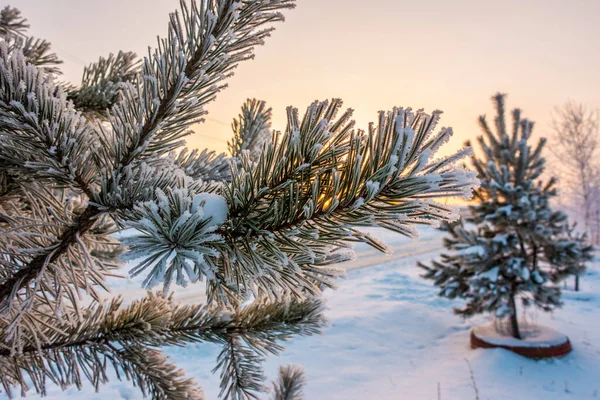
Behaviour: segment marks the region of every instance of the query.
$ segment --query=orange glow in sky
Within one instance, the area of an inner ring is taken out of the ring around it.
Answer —
[[[508,108],[521,107],[526,117],[535,121],[538,136],[548,130],[552,108],[570,99],[586,103],[593,108],[600,107],[600,23],[600,0],[504,0],[500,1],[456,0],[403,1],[399,0],[298,0],[297,8],[286,13],[287,21],[281,24],[263,47],[257,49],[255,60],[241,64],[226,90],[209,107],[210,114],[206,123],[194,127],[195,134],[187,139],[189,146],[224,151],[231,132],[230,123],[247,97],[263,98],[274,110],[273,129],[284,130],[286,106],[293,105],[303,110],[312,100],[339,97],[354,110],[359,127],[366,128],[368,121],[375,120],[376,112],[398,106],[444,110],[440,126],[452,126],[456,134],[444,153],[454,151],[466,139],[479,134],[476,119],[479,114],[493,112],[489,98],[497,91],[508,93]],[[56,51],[65,61],[63,69],[67,80],[78,83],[84,65],[119,49],[132,50],[143,56],[148,45],[154,46],[156,35],[165,33],[169,12],[178,8],[178,0],[113,0],[93,1],[71,0],[13,0],[12,5],[18,7],[29,20],[32,34],[52,42]]]

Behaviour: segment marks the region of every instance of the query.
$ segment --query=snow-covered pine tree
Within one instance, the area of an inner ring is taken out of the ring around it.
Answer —
[[[512,112],[512,125],[508,126],[505,117],[504,95],[498,94],[493,97],[497,113],[494,121],[495,131],[490,128],[485,117],[481,116],[479,120],[483,135],[477,138],[481,152],[471,158],[482,185],[474,193],[474,202],[467,207],[464,219],[447,226],[449,236],[444,239],[444,246],[449,251],[429,265],[419,264],[426,271],[423,276],[440,287],[440,296],[464,299],[466,305],[454,309],[456,313],[465,316],[488,312],[493,314],[500,320],[508,321],[510,335],[520,339],[517,304],[519,298],[524,306],[534,305],[547,312],[560,305],[560,290],[554,283],[575,271],[575,267],[590,250],[580,241],[569,239],[567,235],[567,217],[561,212],[551,210],[550,199],[556,195],[554,178],[543,181],[545,161],[541,154],[546,140],[541,138],[534,148],[530,146],[533,123],[522,118],[519,108]]]
[[[282,10],[294,7],[293,0],[181,0],[181,9],[170,17],[167,36],[139,62],[130,52],[107,57],[86,68],[82,83],[77,87],[57,82],[57,58],[49,55],[49,46],[38,52],[27,51],[27,23],[15,9],[6,8],[1,19],[6,37],[0,45],[0,382],[10,396],[15,388],[45,393],[50,382],[65,388],[87,380],[97,387],[113,376],[132,380],[147,395],[157,399],[203,399],[199,387],[161,353],[161,347],[209,341],[223,345],[215,370],[221,372],[221,397],[239,399],[255,398],[263,388],[261,362],[266,354],[281,351],[279,342],[292,336],[318,333],[324,322],[317,294],[344,272],[331,265],[348,259],[352,242],[365,242],[383,251],[386,246],[356,228],[375,225],[412,236],[416,224],[452,219],[452,209],[434,201],[447,196],[469,196],[477,181],[473,173],[455,164],[470,153],[467,148],[449,157],[434,159],[434,155],[453,133],[450,128],[435,129],[441,114],[397,108],[379,114],[378,123],[369,125],[368,131],[355,130],[351,110],[341,112],[341,100],[311,103],[303,117],[290,106],[285,132],[270,131],[270,110],[258,101],[248,101],[234,127],[230,157],[207,151],[188,151],[182,147],[192,125],[202,121],[206,105],[216,97],[238,64],[253,57],[253,50],[272,32],[271,23],[283,20]],[[145,274],[144,286],[163,288],[125,305],[121,299],[107,299],[105,278],[121,267],[118,252],[133,262],[132,275]],[[179,285],[204,281],[209,303],[195,306],[176,304],[167,294],[173,282]],[[129,228],[133,234],[121,236],[112,233]]]

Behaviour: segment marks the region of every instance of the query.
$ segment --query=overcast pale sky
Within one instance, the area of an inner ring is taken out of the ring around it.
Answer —
[[[247,97],[265,99],[274,110],[274,128],[284,130],[286,105],[293,105],[303,109],[313,100],[341,96],[346,106],[356,109],[355,117],[362,128],[375,117],[377,111],[395,106],[443,110],[442,126],[453,126],[456,133],[452,148],[479,133],[475,118],[482,113],[493,114],[489,97],[497,91],[508,93],[508,108],[520,107],[527,117],[537,122],[537,135],[548,131],[551,109],[569,99],[584,102],[594,108],[600,107],[600,22],[600,0],[432,0],[424,1],[384,0],[297,0],[297,8],[286,13],[287,21],[279,26],[265,46],[258,49],[255,60],[241,64],[229,86],[209,108],[209,121],[195,128],[196,134],[188,139],[190,146],[223,150],[230,135],[229,123]],[[178,7],[178,0],[14,0],[10,4],[19,8],[30,21],[32,34],[49,40],[65,62],[63,69],[68,80],[78,82],[84,65],[119,49],[145,54],[148,45],[154,46],[156,35],[165,33],[169,13]]]

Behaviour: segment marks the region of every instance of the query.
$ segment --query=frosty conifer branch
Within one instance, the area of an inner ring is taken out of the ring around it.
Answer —
[[[4,38],[7,35],[24,36],[26,31],[31,27],[27,22],[26,18],[22,17],[21,12],[17,9],[9,6],[5,6],[0,12],[0,33]]]
[[[29,377],[37,391],[43,394],[47,379],[63,387],[73,384],[81,387],[84,377],[96,386],[107,382],[105,361],[114,368],[119,378],[128,377],[153,398],[201,398],[194,381],[187,379],[154,347],[164,345],[183,345],[190,342],[215,342],[224,346],[215,370],[222,369],[222,386],[227,388],[226,398],[239,398],[242,393],[254,399],[253,392],[261,391],[263,378],[261,365],[266,353],[277,353],[283,348],[276,342],[288,339],[292,335],[309,335],[318,333],[323,325],[322,305],[319,301],[291,302],[277,304],[260,301],[246,308],[233,313],[224,313],[215,307],[175,305],[170,299],[149,293],[147,296],[125,307],[120,299],[115,299],[103,306],[94,305],[83,311],[81,318],[68,313],[62,320],[54,320],[46,314],[40,335],[46,340],[39,345],[31,344],[15,352],[11,349],[0,347],[0,370],[8,372],[0,377],[0,381],[9,394],[11,387],[22,386],[25,391]],[[232,367],[239,375],[231,374]],[[0,326],[0,333],[8,327]]]
[[[18,171],[24,174],[33,175],[38,179],[52,179],[59,185],[82,191],[89,197],[93,196],[94,179],[98,173],[92,156],[89,144],[92,128],[86,120],[72,107],[67,104],[65,97],[57,86],[47,78],[43,71],[31,65],[27,65],[20,52],[10,52],[5,43],[0,43],[0,127],[3,146],[0,150],[3,168],[12,172]]]
[[[229,312],[210,305],[183,305],[174,303],[172,299],[149,292],[146,296],[124,307],[122,298],[116,298],[102,305],[97,303],[79,311],[71,310],[62,318],[46,314],[47,323],[42,324],[41,337],[47,338],[46,342],[37,347],[33,342],[16,351],[4,345],[0,345],[0,356],[33,353],[37,351],[91,344],[111,342],[130,342],[148,346],[171,345],[180,345],[187,342],[199,342],[206,341],[224,344],[229,336],[240,336],[254,349],[262,353],[268,352],[275,353],[283,349],[277,342],[289,339],[292,335],[311,335],[320,333],[320,329],[325,323],[322,313],[324,304],[317,299],[298,301],[291,300],[275,303],[264,300],[258,300],[249,306]],[[7,329],[6,321],[2,321],[1,330]],[[54,325],[48,322],[55,318]],[[80,312],[81,317],[74,314]]]
[[[0,349],[0,368],[8,373],[2,375],[2,383],[8,394],[11,386],[21,386],[23,391],[27,389],[28,378],[32,381],[37,392],[44,394],[47,379],[64,388],[74,384],[80,388],[84,379],[89,380],[96,387],[107,382],[107,364],[114,369],[118,377],[130,379],[146,394],[158,399],[185,398],[203,398],[194,381],[183,377],[182,371],[175,368],[157,349],[147,348],[146,343],[160,343],[160,331],[168,329],[170,320],[169,304],[166,299],[151,295],[124,308],[120,299],[116,299],[103,306],[92,306],[82,311],[79,317],[73,312],[65,314],[61,319],[52,320],[51,314],[44,314],[46,319],[39,333],[46,341],[22,348],[16,353],[10,349]],[[4,325],[0,330],[5,331]]]
[[[239,319],[244,322],[231,334],[224,335],[225,343],[223,349],[218,357],[217,364],[214,371],[221,369],[221,395],[226,398],[243,399],[256,399],[256,392],[264,391],[263,384],[264,378],[261,364],[266,354],[275,354],[284,349],[275,342],[286,340],[293,334],[307,335],[318,334],[324,322],[321,314],[322,304],[317,301],[305,301],[303,302],[292,302],[285,305],[274,303],[263,310],[260,304],[243,311]]]
[[[213,181],[222,182],[231,180],[230,171],[227,157],[224,153],[218,154],[214,151],[202,150],[203,151],[195,150],[190,151],[186,148],[178,153],[172,153],[171,157],[176,165],[180,168],[189,176],[195,179],[207,181]]]
[[[111,133],[98,124],[99,134],[92,140],[100,144],[96,162],[90,163],[87,155],[74,153],[89,145],[88,125],[75,113],[67,114],[61,122],[68,126],[57,131],[61,134],[72,132],[74,137],[65,136],[68,140],[57,144],[65,147],[72,157],[69,162],[84,162],[81,171],[70,165],[60,167],[58,178],[77,183],[94,202],[58,236],[53,248],[24,263],[17,275],[0,284],[0,303],[9,305],[15,294],[35,280],[41,279],[46,265],[55,263],[93,226],[96,219],[106,210],[116,210],[148,199],[132,197],[116,199],[111,195],[117,187],[127,186],[126,177],[147,175],[150,169],[139,162],[155,158],[181,145],[179,140],[191,123],[196,122],[203,113],[203,105],[214,98],[220,87],[216,84],[226,78],[233,67],[238,63],[251,57],[253,46],[260,44],[272,29],[261,29],[262,25],[283,19],[278,9],[293,7],[293,2],[285,0],[269,1],[263,0],[241,3],[230,1],[216,2],[210,0],[189,6],[182,1],[182,18],[172,14],[167,39],[160,40],[158,49],[143,61],[142,80],[134,86],[130,83],[122,85],[121,98],[110,111]],[[21,144],[25,155],[38,158],[37,153],[24,149],[26,144],[35,144],[46,157],[45,162],[54,161],[52,155],[53,149],[48,140],[52,132],[45,131],[29,121],[30,117],[39,115],[27,113],[22,102],[14,102],[13,93],[22,96],[33,106],[39,98],[53,100],[52,94],[57,91],[64,105],[64,95],[45,80],[43,73],[30,65],[25,65],[22,56],[3,50],[5,74],[1,75],[3,88],[9,87],[12,92],[4,92],[2,98],[7,109],[2,128],[15,131],[14,135],[6,137],[13,143]],[[102,191],[97,194],[88,186],[92,184],[86,180],[95,166],[101,168],[105,174],[101,183]],[[27,164],[28,159],[11,160],[13,155],[7,154],[2,158],[28,166],[38,167],[41,174],[54,173],[54,169],[45,170],[46,164]],[[25,144],[15,129],[31,131]],[[8,71],[23,71],[19,82]],[[39,90],[35,97],[29,96],[30,89]],[[188,37],[186,32],[196,33]],[[140,193],[129,190],[130,194]]]
[[[50,381],[64,389],[73,385],[81,389],[84,380],[90,381],[97,389],[108,382],[108,369],[112,368],[118,377],[130,380],[147,396],[153,399],[192,399],[201,400],[205,398],[194,380],[184,376],[184,372],[169,361],[159,350],[152,348],[142,348],[126,344],[118,348],[110,343],[101,344],[79,345],[23,354],[13,357],[0,357],[1,385],[10,398],[14,398],[13,386],[21,386],[21,393],[23,397],[28,389],[28,381],[31,381],[36,392],[45,395],[47,385]]]
[[[51,44],[45,40],[28,37],[26,33],[30,26],[29,25],[18,9],[7,6],[0,12],[0,35],[6,42],[10,52],[17,50],[22,52],[28,63],[44,68],[46,72],[57,74],[61,71],[57,66],[62,63],[55,53],[51,53]]]
[[[139,73],[140,62],[137,58],[136,54],[132,52],[124,52],[120,51],[116,55],[110,54],[107,58],[101,57],[99,61],[88,66],[84,69],[82,81],[80,86],[76,88],[72,87],[67,89],[67,97],[74,102],[76,108],[80,111],[90,114],[100,115],[103,116],[108,109],[117,102],[123,84],[128,83],[135,84]]]
[[[221,370],[220,377],[221,380],[219,397],[244,400],[249,399],[259,399],[256,394],[264,391],[263,382],[265,378],[262,374],[260,367],[262,360],[261,356],[247,348],[238,337],[228,337],[224,346],[217,359],[217,363],[213,372]]]
[[[278,378],[277,382],[273,382],[274,394],[273,400],[303,400],[303,388],[306,383],[306,377],[302,368],[295,365],[288,365],[286,366],[280,366]]]
[[[331,285],[335,270],[321,267],[333,259],[344,260],[349,255],[338,252],[350,242],[365,242],[385,252],[385,245],[355,229],[356,226],[380,226],[407,235],[415,235],[410,226],[452,218],[451,209],[430,201],[438,197],[468,195],[475,182],[474,175],[453,165],[468,153],[464,151],[448,159],[432,160],[434,152],[453,132],[443,128],[437,135],[433,132],[439,113],[429,116],[422,112],[400,109],[380,114],[379,126],[371,125],[368,133],[354,131],[350,109],[336,119],[336,114],[341,107],[341,100],[331,102],[313,103],[300,122],[296,109],[288,108],[288,126],[285,133],[266,146],[264,151],[255,162],[242,153],[240,166],[233,165],[232,182],[224,187],[223,194],[230,208],[228,221],[221,230],[228,247],[218,272],[225,284],[237,292],[255,291],[259,294],[276,298],[278,293],[272,282],[283,282],[282,289],[302,297],[304,292],[313,294],[319,291],[315,283]]]
[[[228,143],[228,150],[232,157],[240,157],[242,151],[248,151],[251,158],[255,159],[259,156],[264,144],[272,137],[270,132],[272,109],[266,107],[266,102],[254,99],[248,99],[242,106],[241,114],[232,123],[233,136],[232,140]]]
[[[164,154],[181,146],[181,138],[188,133],[189,126],[200,121],[205,112],[204,105],[213,100],[218,92],[224,87],[222,82],[231,75],[231,71],[239,62],[252,58],[254,46],[261,44],[272,29],[262,29],[262,25],[281,20],[283,16],[276,10],[292,7],[293,3],[288,0],[267,1],[261,0],[240,3],[232,0],[192,2],[190,6],[182,0],[181,5],[181,16],[176,13],[171,15],[167,38],[159,40],[157,49],[144,58],[141,77],[142,81],[137,88],[131,87],[123,93],[124,100],[113,108],[111,123],[115,138],[125,138],[125,142],[115,141],[115,166],[130,164],[135,157]],[[188,36],[187,31],[195,34]]]
[[[13,44],[13,49],[20,49],[27,60],[30,63],[37,66],[43,67],[45,71],[55,74],[59,74],[60,71],[57,65],[62,64],[62,62],[55,53],[51,53],[51,44],[45,40],[29,37],[23,38],[15,36]]]

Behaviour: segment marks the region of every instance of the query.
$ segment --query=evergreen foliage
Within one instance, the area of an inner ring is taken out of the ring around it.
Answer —
[[[135,83],[139,70],[139,62],[135,53],[131,52],[120,52],[116,55],[110,54],[107,58],[101,57],[99,61],[84,68],[83,77],[79,87],[67,86],[67,99],[72,101],[78,110],[87,114],[99,113],[103,113],[118,101],[121,90],[125,87],[125,83]]]
[[[228,144],[228,149],[232,157],[240,157],[243,151],[247,151],[252,158],[257,158],[260,154],[264,145],[271,137],[270,131],[272,110],[271,108],[266,108],[266,102],[253,99],[249,99],[242,106],[241,114],[232,123],[233,138]]]
[[[27,31],[30,26],[18,9],[7,6],[0,11],[0,36],[11,51],[18,49],[27,60],[30,63],[42,68],[49,73],[59,74],[60,70],[58,67],[62,62],[55,53],[51,53],[51,44],[45,40],[32,37],[27,35]]]
[[[306,383],[306,377],[302,368],[294,365],[289,365],[287,366],[280,366],[278,381],[273,383],[274,395],[273,400],[303,400],[303,387]]]
[[[546,140],[541,138],[535,147],[530,146],[533,123],[521,117],[520,110],[514,109],[512,124],[508,126],[505,118],[504,95],[498,94],[493,97],[497,114],[494,121],[495,131],[491,130],[484,115],[479,120],[483,135],[479,137],[480,155],[472,157],[472,164],[482,184],[474,193],[474,202],[468,206],[465,218],[446,227],[449,234],[444,240],[444,245],[449,252],[442,254],[439,261],[435,260],[429,265],[419,264],[425,271],[424,277],[433,280],[440,289],[440,296],[465,299],[465,306],[455,308],[456,313],[466,316],[487,312],[492,313],[499,319],[509,319],[510,335],[520,339],[516,302],[519,298],[524,306],[533,305],[547,312],[560,305],[560,288],[554,283],[575,272],[583,260],[589,259],[591,249],[579,240],[572,240],[567,237],[568,224],[566,215],[550,208],[550,201],[556,194],[554,177],[544,181],[543,176],[545,161],[541,154]]]
[[[447,196],[469,196],[477,181],[472,172],[455,165],[470,152],[464,149],[449,157],[434,160],[434,155],[453,133],[449,128],[434,130],[441,114],[398,108],[382,113],[367,131],[355,130],[350,110],[341,111],[341,100],[312,103],[303,117],[290,106],[285,132],[270,131],[270,111],[263,102],[249,100],[233,125],[234,137],[230,143],[231,156],[183,148],[184,138],[206,113],[205,106],[217,96],[238,64],[253,57],[253,51],[272,31],[271,23],[284,20],[280,11],[294,7],[293,0],[182,0],[180,10],[171,15],[167,35],[139,62],[132,53],[117,53],[87,67],[80,87],[57,83],[47,58],[29,56],[15,38],[27,25],[16,9],[5,8],[0,20],[7,39],[0,43],[0,382],[10,396],[16,388],[44,393],[49,381],[63,388],[88,381],[97,387],[114,375],[131,380],[151,398],[202,398],[202,391],[162,354],[159,347],[197,342],[214,342],[223,345],[215,371],[221,370],[221,397],[236,399],[254,398],[264,389],[261,362],[267,354],[282,351],[280,343],[291,336],[317,334],[323,324],[320,302],[314,297],[344,272],[330,265],[350,258],[352,242],[365,242],[382,251],[387,247],[357,228],[376,225],[412,237],[415,226],[453,219],[452,209],[434,201]],[[132,275],[145,274],[145,287],[162,286],[164,294],[151,293],[125,307],[119,299],[107,300],[106,276],[113,275],[123,259],[132,260]],[[205,306],[176,305],[166,294],[172,286],[204,281],[209,301]],[[298,387],[287,382],[280,390],[298,394]],[[124,237],[115,234],[125,229],[133,230]]]
[[[575,280],[573,289],[578,292],[580,285],[580,277],[585,273],[586,269],[585,263],[593,260],[594,256],[594,247],[591,245],[586,232],[581,232],[576,230],[576,223],[566,227],[561,242],[553,249],[555,253],[548,255],[552,260],[553,268],[551,271],[553,282],[564,281],[567,277],[574,276]]]

